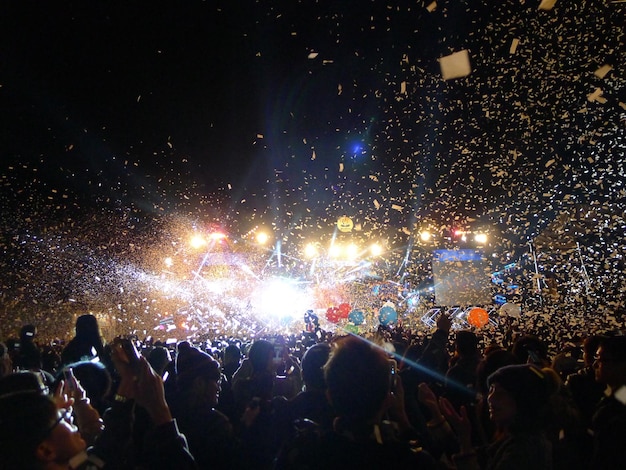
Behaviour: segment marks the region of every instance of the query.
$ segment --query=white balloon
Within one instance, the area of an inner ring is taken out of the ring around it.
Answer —
[[[521,312],[521,305],[514,303],[504,303],[500,308],[499,312],[500,316],[507,316],[515,318],[520,318]]]

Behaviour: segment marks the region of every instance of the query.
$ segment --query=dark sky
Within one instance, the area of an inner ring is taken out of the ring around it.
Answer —
[[[327,226],[346,213],[368,230],[391,226],[400,233],[412,230],[416,220],[428,218],[448,227],[469,219],[513,217],[522,224],[544,207],[561,205],[563,194],[596,193],[610,202],[614,197],[596,185],[599,175],[617,183],[623,162],[624,106],[624,4],[605,1],[559,2],[549,11],[538,10],[539,1],[442,1],[430,12],[429,2],[331,1],[152,1],[56,1],[43,2],[15,1],[2,3],[0,91],[2,171],[5,191],[16,194],[26,182],[45,199],[51,190],[89,206],[116,201],[121,206],[153,207],[168,212],[195,210],[205,201],[219,201],[234,218],[271,221],[284,232]],[[443,81],[437,59],[462,50],[469,51],[472,72],[468,77]],[[608,63],[611,71],[601,78],[593,73]],[[587,98],[599,88],[605,103]],[[587,193],[572,182],[587,178]],[[519,40],[517,51],[511,52],[513,40]]]

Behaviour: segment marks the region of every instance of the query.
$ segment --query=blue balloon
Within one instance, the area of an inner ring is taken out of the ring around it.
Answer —
[[[360,325],[364,322],[365,316],[363,312],[355,309],[350,312],[348,316],[348,320],[355,325]]]
[[[396,323],[398,319],[397,313],[395,309],[389,306],[385,306],[380,309],[379,314],[379,321],[381,325],[387,326]]]

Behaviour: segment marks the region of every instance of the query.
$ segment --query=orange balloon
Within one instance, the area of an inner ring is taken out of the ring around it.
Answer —
[[[477,307],[471,309],[467,317],[467,320],[469,324],[475,327],[480,328],[484,327],[489,321],[489,315],[487,311],[482,308]]]

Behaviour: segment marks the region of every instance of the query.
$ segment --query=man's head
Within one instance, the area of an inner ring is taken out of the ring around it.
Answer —
[[[614,337],[603,337],[600,342],[595,358],[594,363],[595,379],[599,382],[608,385],[614,390],[626,384],[626,336],[616,336]]]
[[[337,341],[324,368],[329,398],[336,413],[355,422],[365,423],[374,419],[381,409],[390,391],[390,369],[389,360],[385,352],[364,340],[353,336],[348,336]]]
[[[39,468],[44,468],[47,463],[55,463],[59,465],[67,464],[68,460],[86,449],[86,444],[77,429],[70,421],[65,410],[58,409],[50,397],[34,392],[17,392],[0,397],[0,469]]]
[[[324,376],[324,367],[330,355],[330,346],[326,343],[319,343],[310,347],[305,353],[302,359],[301,367],[303,380],[308,390],[322,390],[326,389],[326,384]]]

